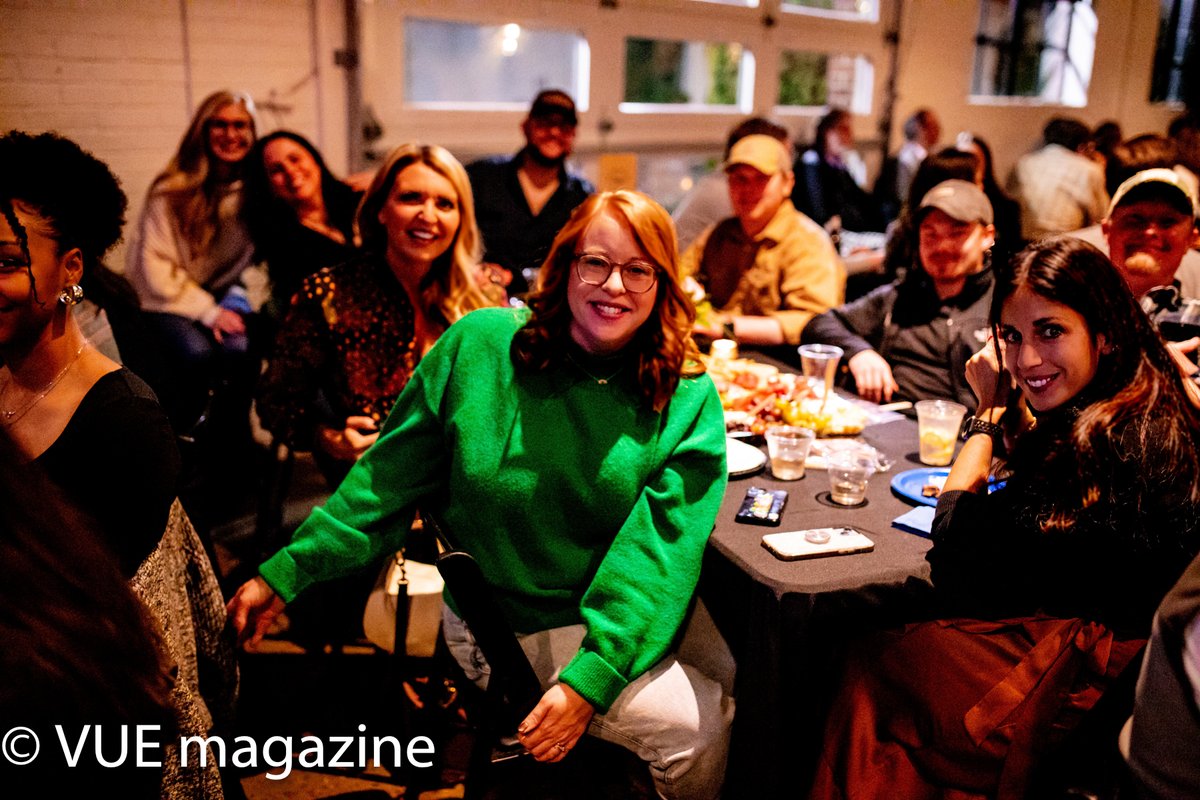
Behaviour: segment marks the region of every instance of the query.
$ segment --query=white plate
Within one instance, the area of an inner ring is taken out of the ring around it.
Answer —
[[[757,471],[765,465],[768,459],[765,453],[755,447],[736,439],[727,437],[727,462],[728,472],[730,476],[748,475]]]

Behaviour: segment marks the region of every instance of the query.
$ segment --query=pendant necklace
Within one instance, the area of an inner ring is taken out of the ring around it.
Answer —
[[[80,357],[84,349],[89,345],[86,339],[67,363],[51,380],[45,387],[23,406],[17,409],[5,409],[0,412],[0,420],[6,426],[11,426],[15,424],[52,391]],[[6,396],[13,381],[12,374],[0,393],[0,397]]]
[[[569,351],[567,355],[570,361],[585,375],[594,381],[599,385],[606,385],[618,374],[627,366],[623,363],[613,372],[605,377],[599,377],[591,373],[581,365]]]

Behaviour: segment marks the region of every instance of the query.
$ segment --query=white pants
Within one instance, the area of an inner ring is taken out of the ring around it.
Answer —
[[[701,602],[697,601],[678,649],[626,686],[606,714],[593,716],[587,733],[630,750],[648,763],[657,793],[667,800],[708,800],[719,796],[724,774],[735,702],[731,696],[735,667],[732,655]],[[587,630],[580,624],[519,636],[520,643],[545,690],[557,681],[559,671],[575,656]],[[443,633],[450,650],[470,680],[485,689],[491,671],[464,622],[446,606],[443,615]]]

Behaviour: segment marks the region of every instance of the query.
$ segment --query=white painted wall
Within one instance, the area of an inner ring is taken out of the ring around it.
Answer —
[[[1001,183],[1017,157],[1039,145],[1043,125],[1052,115],[1072,115],[1093,126],[1110,118],[1120,122],[1126,137],[1146,132],[1163,132],[1180,108],[1148,102],[1158,21],[1158,3],[1145,0],[1104,0],[1095,4],[1098,20],[1096,54],[1087,108],[1066,108],[1021,100],[972,100],[968,97],[973,66],[973,40],[979,17],[978,3],[961,0],[912,0],[906,3],[902,24],[897,106],[892,141],[901,142],[900,128],[905,117],[922,105],[937,109],[943,124],[943,144],[949,144],[957,130],[977,131],[992,144]]]

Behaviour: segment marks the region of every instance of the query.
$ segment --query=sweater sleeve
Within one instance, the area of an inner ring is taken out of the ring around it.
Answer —
[[[1035,542],[1029,541],[1030,533],[1014,522],[1015,514],[1010,501],[1011,489],[1002,489],[990,495],[961,491],[946,491],[939,497],[931,534],[935,546],[925,556],[931,567],[931,579],[939,598],[949,613],[995,618],[1018,613],[1030,613],[1038,607],[1035,579],[1026,561],[1038,552]]]
[[[456,354],[455,337],[445,334],[419,364],[388,417],[375,444],[359,459],[324,507],[318,507],[297,530],[290,543],[260,566],[260,574],[287,603],[312,584],[347,575],[402,547],[418,503],[447,484],[448,453],[439,416],[444,392]]]
[[[167,196],[161,193],[150,195],[143,211],[139,231],[139,240],[130,249],[128,277],[134,287],[145,310],[174,314],[193,319],[211,327],[220,310],[213,296],[199,285],[187,271],[181,243]]]
[[[582,599],[581,613],[588,631],[576,656],[561,672],[560,679],[604,713],[630,681],[664,658],[687,611],[699,576],[702,556],[726,487],[724,427],[720,401],[708,376],[697,379],[685,379],[672,402],[667,428],[675,428],[668,440],[677,442],[657,475],[647,483],[607,553]]]

